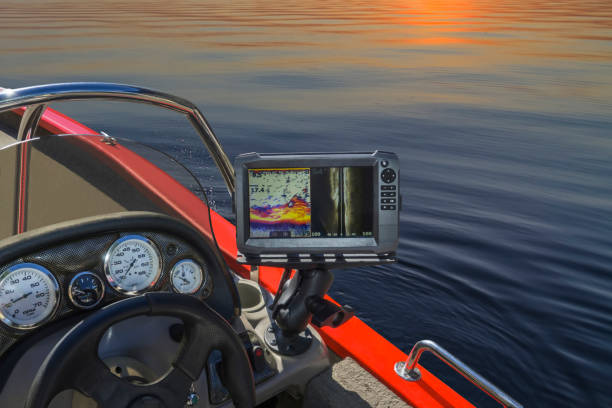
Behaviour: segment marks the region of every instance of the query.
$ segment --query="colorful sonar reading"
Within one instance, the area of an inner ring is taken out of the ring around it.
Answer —
[[[310,169],[304,168],[299,169],[294,168],[290,169],[249,169],[249,197],[250,219],[250,236],[254,238],[280,238],[311,237],[311,231]]]

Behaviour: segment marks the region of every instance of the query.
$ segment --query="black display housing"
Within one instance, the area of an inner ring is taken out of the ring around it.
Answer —
[[[390,152],[377,151],[366,153],[308,153],[274,154],[249,153],[238,156],[235,161],[236,185],[235,203],[237,227],[238,262],[254,265],[268,265],[302,267],[322,265],[328,268],[347,266],[355,264],[377,264],[395,261],[395,252],[398,242],[399,213],[401,202],[399,186],[399,162],[397,156]],[[249,170],[252,174],[274,170],[285,171],[289,169],[311,169],[315,171],[340,168],[360,168],[355,174],[367,175],[363,188],[369,184],[372,191],[360,191],[364,201],[364,207],[371,218],[363,223],[367,236],[359,232],[359,236],[273,237],[252,236],[250,210]]]

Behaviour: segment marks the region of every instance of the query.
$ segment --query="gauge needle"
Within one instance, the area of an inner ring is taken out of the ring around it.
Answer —
[[[184,278],[179,276],[179,280],[180,278],[184,283],[189,284],[190,284],[190,281]]]
[[[21,300],[26,298],[34,292],[29,292],[15,299],[11,299],[11,301],[1,306],[1,308],[5,308],[10,307],[17,302]]]
[[[135,259],[137,258],[133,259],[131,263],[127,269],[126,271],[126,275],[128,273],[135,263],[137,259]]]
[[[28,292],[21,296],[16,299],[12,300],[11,299],[11,303],[15,303],[21,300],[26,298],[34,292]]]

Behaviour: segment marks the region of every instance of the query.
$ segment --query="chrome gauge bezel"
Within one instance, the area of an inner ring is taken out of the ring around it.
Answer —
[[[68,286],[68,296],[72,304],[73,305],[78,308],[87,310],[95,307],[100,304],[103,299],[105,295],[105,284],[101,277],[94,273],[89,271],[84,271],[76,274],[71,280]],[[93,304],[88,306],[84,306],[78,303],[74,298],[72,294],[72,288],[76,280],[80,277],[85,275],[90,275],[97,279],[100,284],[101,288],[101,293],[99,299]]]
[[[151,290],[157,283],[162,273],[162,258],[161,253],[156,244],[151,240],[141,235],[126,235],[114,241],[106,252],[104,258],[104,271],[106,279],[110,286],[117,292],[128,295],[137,295]],[[110,259],[113,252],[119,245],[128,240],[139,240],[145,243],[151,247],[157,256],[159,262],[154,266],[157,268],[153,281],[146,287],[137,291],[131,291],[123,288],[112,278],[110,270]]]
[[[52,287],[50,289],[55,293],[55,304],[52,306],[51,311],[46,317],[36,323],[28,324],[19,324],[11,320],[9,317],[5,316],[0,308],[0,321],[12,328],[22,330],[31,330],[39,327],[53,318],[60,304],[60,289],[59,284],[55,276],[47,269],[39,264],[31,263],[20,263],[10,267],[1,274],[0,275],[0,282],[12,273],[20,269],[29,268],[34,269],[44,274],[50,279]]]
[[[176,293],[185,294],[195,294],[201,289],[206,286],[208,279],[208,272],[205,267],[199,262],[192,258],[183,258],[176,262],[172,267],[170,273],[170,284],[172,288]],[[174,276],[178,266],[187,262],[193,263],[199,268],[202,278],[200,285],[194,290],[190,292],[182,292],[175,286],[174,281]]]

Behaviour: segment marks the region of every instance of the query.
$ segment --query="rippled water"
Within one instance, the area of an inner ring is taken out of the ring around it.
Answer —
[[[191,99],[202,108],[231,156],[245,151],[392,150],[401,155],[404,207],[401,216],[400,262],[395,266],[337,272],[333,296],[356,307],[361,317],[407,352],[417,339],[430,338],[442,344],[526,406],[611,406],[612,350],[612,5],[609,1],[293,1],[273,2],[251,1],[27,1],[3,0],[0,4],[0,85],[10,87],[57,81],[96,80],[133,83],[165,90]],[[423,362],[479,405],[489,406],[488,399],[431,359]]]

